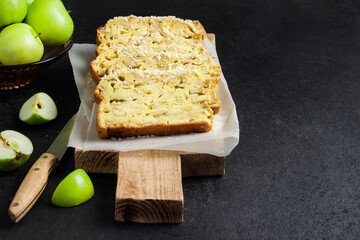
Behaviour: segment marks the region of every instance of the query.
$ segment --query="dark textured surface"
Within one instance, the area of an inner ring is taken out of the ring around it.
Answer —
[[[73,150],[69,149],[60,166],[53,174],[45,191],[28,215],[18,224],[11,223],[6,212],[11,199],[28,169],[40,154],[45,151],[65,123],[78,109],[79,101],[72,74],[71,66],[67,57],[63,58],[26,87],[12,91],[0,91],[0,129],[15,129],[31,137],[35,147],[34,155],[21,169],[10,173],[0,173],[0,239],[170,239],[268,239],[359,238],[360,234],[360,129],[359,125],[360,111],[360,4],[354,0],[335,1],[293,0],[258,1],[254,0],[222,1],[117,1],[104,0],[91,2],[83,0],[68,1],[64,4],[71,10],[75,25],[75,42],[95,43],[95,29],[113,16],[133,14],[138,15],[175,15],[183,18],[200,19],[208,32],[216,33],[218,54],[237,108],[241,130],[240,144],[227,159],[225,177],[187,178],[183,180],[185,201],[184,223],[172,225],[151,225],[122,223],[113,221],[116,175],[91,174],[96,193],[93,199],[78,207],[66,209],[51,206],[50,199],[55,187],[74,167]],[[23,124],[17,119],[18,110],[23,102],[33,94],[40,91],[48,92],[56,101],[59,108],[59,117],[52,123],[39,127],[30,127]]]

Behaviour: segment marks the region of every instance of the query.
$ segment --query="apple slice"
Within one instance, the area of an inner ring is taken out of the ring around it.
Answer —
[[[83,169],[77,169],[72,172],[62,180],[55,190],[51,200],[54,205],[61,207],[71,207],[79,205],[91,199],[94,194],[94,188],[91,180],[87,174]]]
[[[28,124],[32,125],[43,124],[51,121],[56,118],[57,114],[57,108],[52,98],[45,93],[41,92],[34,95],[24,103],[20,110],[19,115],[20,120]]]
[[[22,134],[16,131],[10,130],[5,130],[0,133],[0,171],[10,171],[15,169],[23,165],[29,158],[33,151],[33,147],[32,143],[29,138]]]

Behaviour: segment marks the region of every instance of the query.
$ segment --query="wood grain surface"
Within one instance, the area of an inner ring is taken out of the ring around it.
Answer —
[[[192,153],[184,152],[180,152],[173,151],[180,155],[181,161],[181,169],[182,177],[205,176],[220,176],[225,174],[225,157],[219,157],[208,154]],[[115,151],[87,151],[85,152],[80,149],[75,149],[75,168],[77,169],[81,168],[90,173],[107,173],[118,174],[118,162],[121,157],[122,153]],[[140,153],[143,151],[141,150],[134,152]]]
[[[119,155],[118,177],[115,204],[115,219],[121,221],[128,221],[146,223],[177,223],[182,222],[183,198],[181,168],[181,161],[180,156],[177,152],[156,150],[143,150],[145,151],[126,152]]]
[[[58,165],[59,161],[55,156],[49,153],[43,153],[39,158],[32,166],[25,177],[15,195],[12,201],[8,210],[9,215],[11,220],[16,223],[20,221],[32,207],[36,202],[41,195],[45,188],[47,184],[49,175]]]

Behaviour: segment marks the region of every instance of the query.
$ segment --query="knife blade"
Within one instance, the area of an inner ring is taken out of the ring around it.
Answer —
[[[35,203],[38,199],[44,190],[47,184],[49,175],[59,164],[59,163],[66,151],[71,132],[75,122],[77,114],[75,114],[67,123],[46,152],[41,155],[32,166],[25,177],[17,191],[9,207],[8,212],[11,220],[16,223],[22,219]]]

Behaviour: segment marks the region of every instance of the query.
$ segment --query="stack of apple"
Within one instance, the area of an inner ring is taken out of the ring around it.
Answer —
[[[29,63],[38,61],[42,58],[44,51],[44,47],[52,47],[61,45],[68,41],[72,35],[74,27],[73,21],[61,0],[0,0],[0,29],[2,29],[0,33],[0,63],[4,65],[15,65]]]

